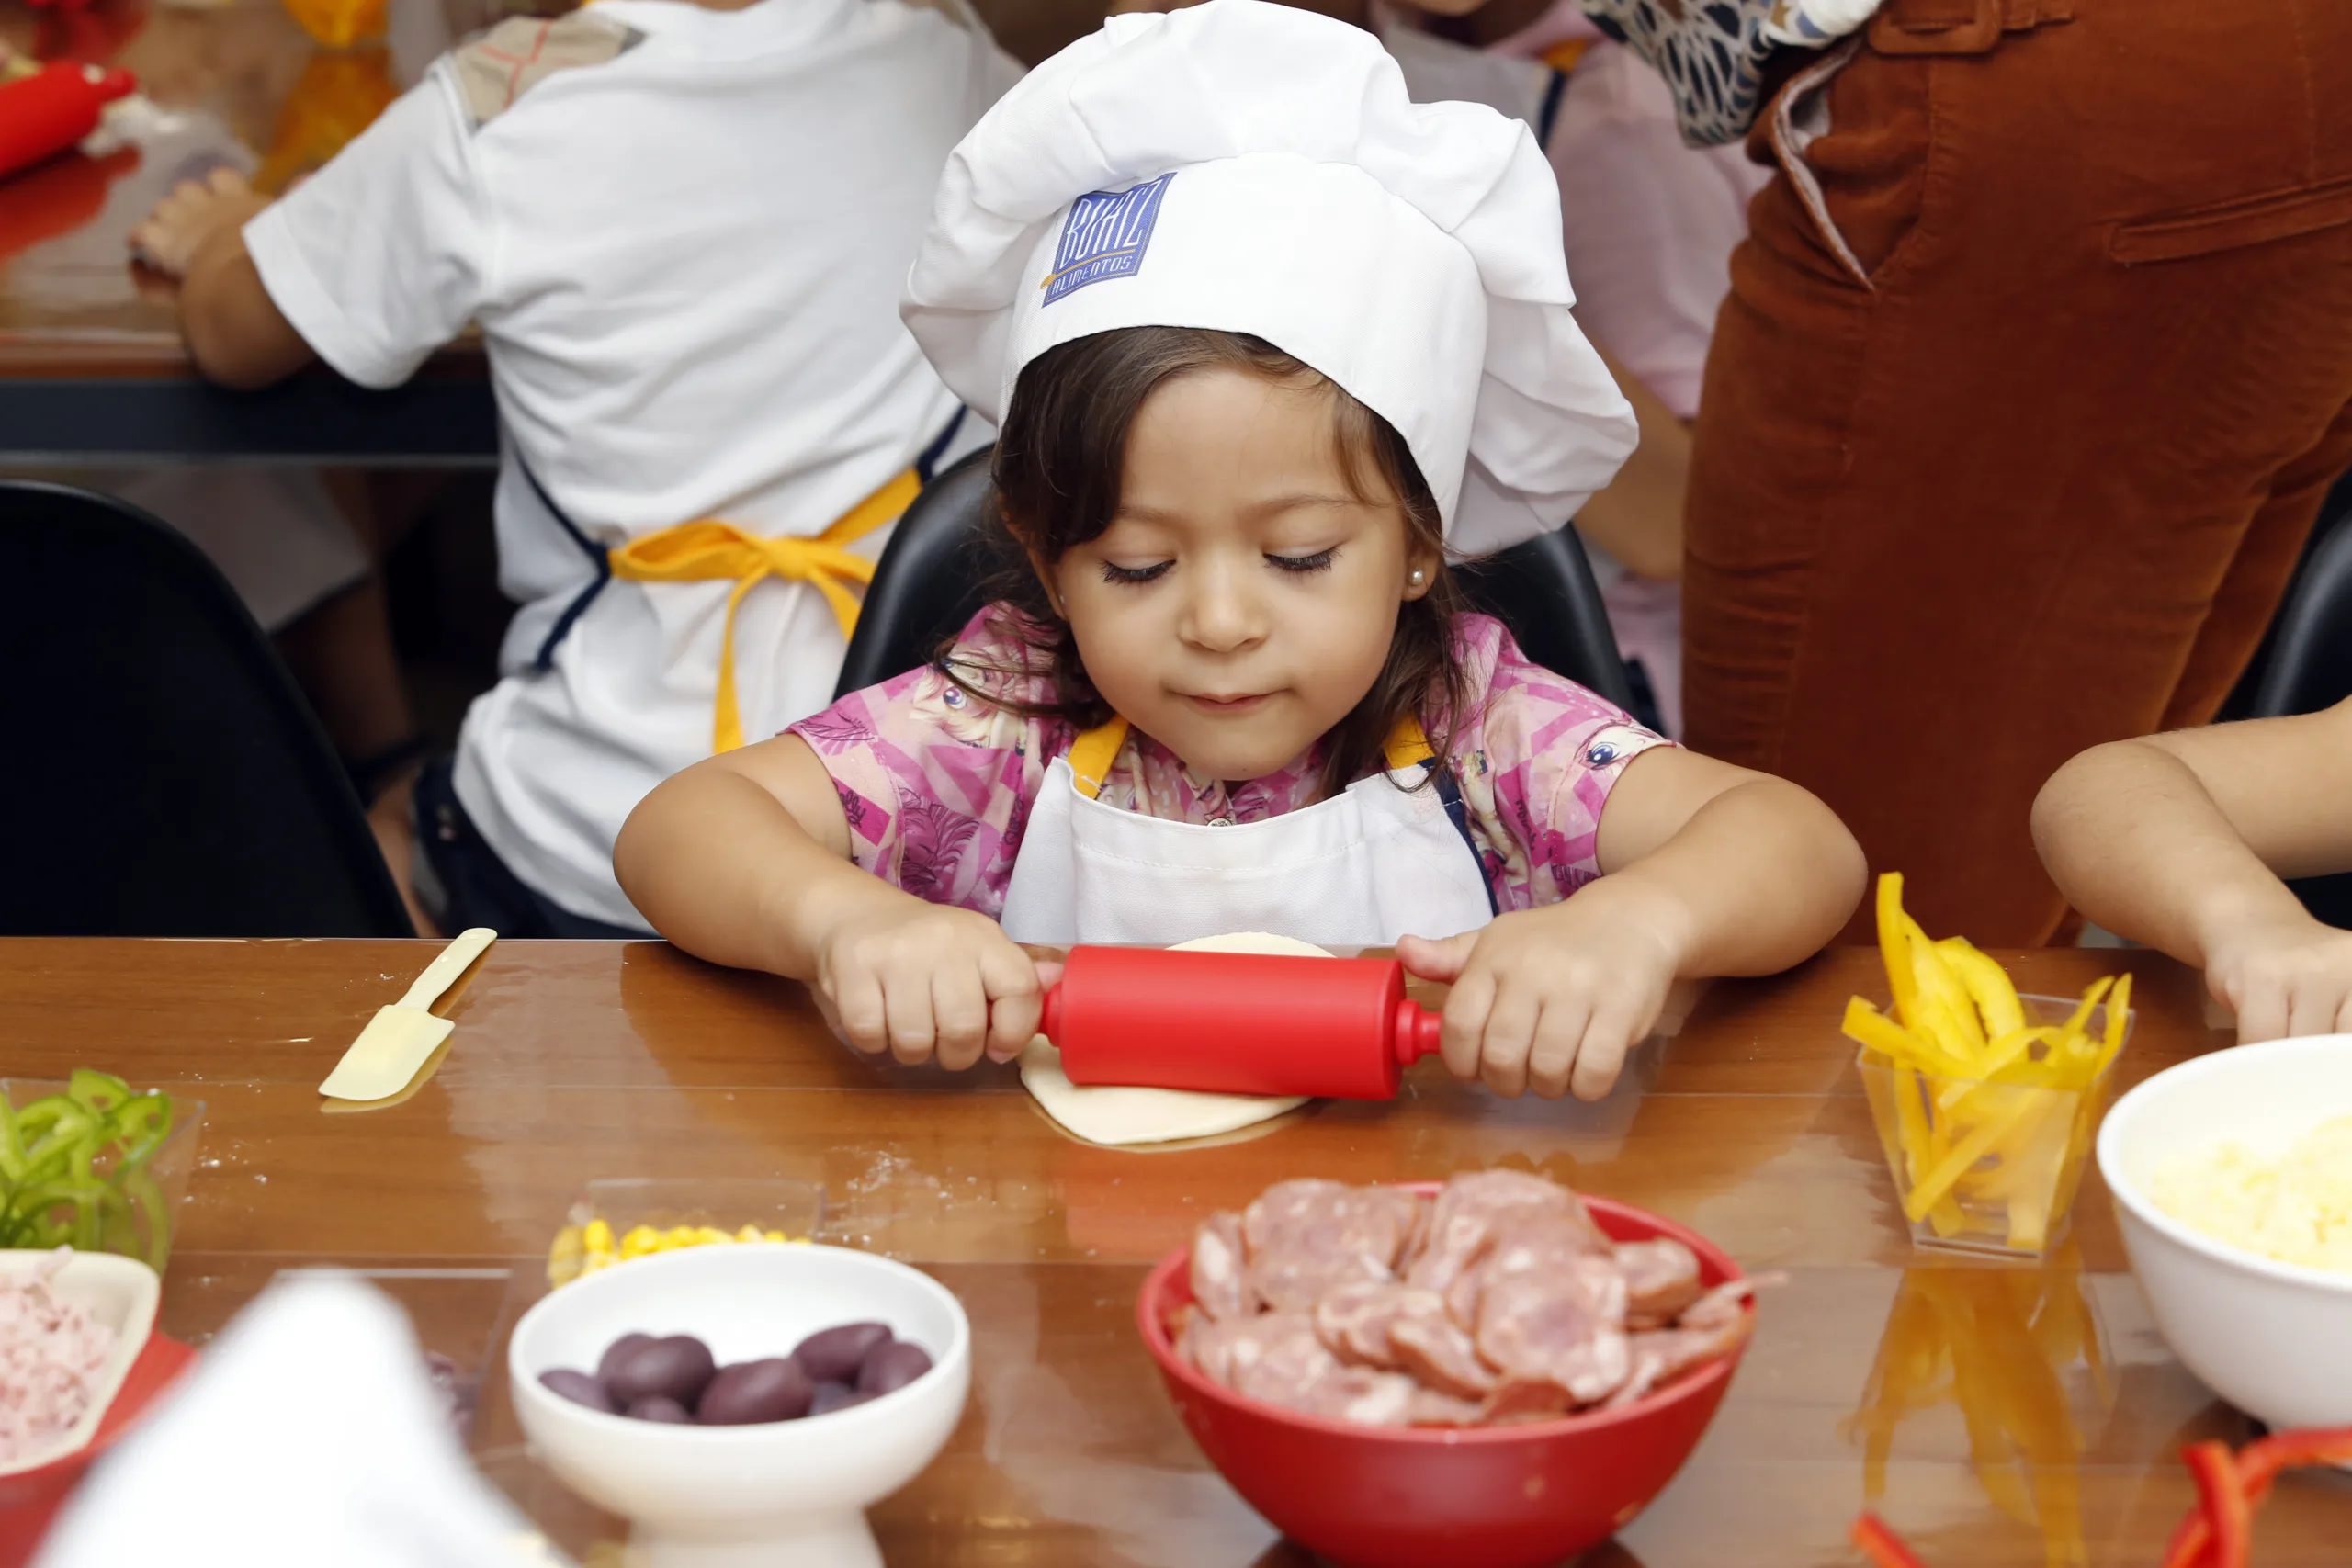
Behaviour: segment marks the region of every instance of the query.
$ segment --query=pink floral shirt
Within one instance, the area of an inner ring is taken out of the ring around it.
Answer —
[[[860,866],[925,899],[999,917],[1029,813],[1054,759],[1066,755],[1078,732],[1065,720],[1025,717],[975,699],[930,666],[851,694],[787,729],[808,742],[831,775],[847,819],[854,859]],[[1498,909],[1506,912],[1556,902],[1598,875],[1597,827],[1610,790],[1634,755],[1668,742],[1600,696],[1525,660],[1499,621],[1475,615],[1461,619],[1461,655],[1475,705],[1449,759],[1466,809],[1467,828]],[[1104,804],[1191,823],[1259,821],[1314,802],[1319,760],[1316,750],[1279,773],[1233,787],[1196,774],[1158,742],[1132,729],[1097,797]],[[982,676],[974,666],[1019,667],[1021,649],[983,611],[965,631],[952,657],[972,683],[1019,701],[1050,700],[1051,676]]]

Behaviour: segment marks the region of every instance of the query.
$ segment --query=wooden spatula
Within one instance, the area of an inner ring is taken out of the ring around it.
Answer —
[[[486,927],[465,930],[428,964],[399,1002],[379,1009],[319,1089],[321,1093],[339,1100],[367,1101],[384,1099],[398,1093],[454,1030],[455,1023],[428,1010],[446,990],[495,941],[497,932]]]

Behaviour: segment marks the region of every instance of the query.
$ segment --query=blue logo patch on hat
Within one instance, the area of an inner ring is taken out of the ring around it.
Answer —
[[[1176,172],[1171,172],[1120,193],[1097,192],[1081,197],[1071,206],[1056,254],[1054,267],[1042,285],[1046,306],[1091,283],[1136,275],[1151,239],[1164,192]]]

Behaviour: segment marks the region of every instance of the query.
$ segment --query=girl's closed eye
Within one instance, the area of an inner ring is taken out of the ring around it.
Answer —
[[[1327,570],[1331,567],[1338,553],[1338,547],[1332,547],[1312,554],[1293,556],[1269,552],[1263,557],[1267,562],[1283,571],[1304,574]]]
[[[1172,567],[1173,561],[1164,560],[1142,566],[1123,566],[1105,559],[1102,564],[1102,577],[1106,582],[1116,584],[1138,584],[1151,581],[1164,575]]]

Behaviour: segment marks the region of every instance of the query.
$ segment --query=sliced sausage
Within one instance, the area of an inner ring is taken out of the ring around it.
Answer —
[[[1476,1340],[1479,1355],[1510,1384],[1549,1383],[1561,1390],[1574,1405],[1598,1403],[1623,1383],[1631,1370],[1624,1320],[1625,1281],[1611,1259],[1589,1256],[1577,1258],[1565,1269],[1510,1273],[1489,1280],[1480,1300]]]
[[[1670,1323],[1702,1293],[1698,1258],[1687,1246],[1668,1236],[1657,1238],[1617,1245],[1613,1254],[1627,1280],[1629,1322],[1640,1326],[1662,1326]]]
[[[1219,1321],[1242,1317],[1255,1309],[1248,1290],[1240,1216],[1227,1211],[1209,1215],[1195,1230],[1191,1249],[1189,1280],[1194,1300],[1207,1315]]]

